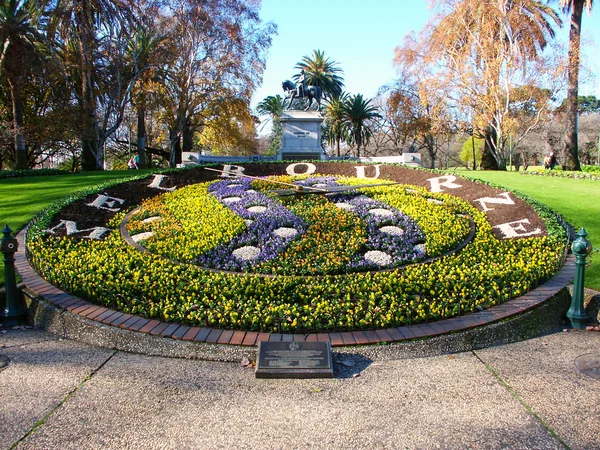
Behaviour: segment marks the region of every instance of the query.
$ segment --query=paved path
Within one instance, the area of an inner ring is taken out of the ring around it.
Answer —
[[[90,449],[107,448],[158,449],[215,448],[258,449],[449,448],[600,449],[600,381],[579,373],[573,359],[583,354],[600,352],[600,333],[579,331],[562,332],[514,344],[470,352],[426,358],[371,361],[351,354],[336,354],[336,378],[315,380],[275,380],[255,379],[253,371],[238,364],[144,356],[89,346],[39,331],[13,329],[0,334],[0,355],[10,358],[9,366],[0,371],[0,449]]]

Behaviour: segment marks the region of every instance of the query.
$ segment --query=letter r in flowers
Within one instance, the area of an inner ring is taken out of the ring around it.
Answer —
[[[443,176],[434,178],[426,179],[430,182],[431,186],[430,192],[443,192],[442,186],[450,189],[457,189],[463,186],[455,183],[457,177],[450,175],[447,176]]]

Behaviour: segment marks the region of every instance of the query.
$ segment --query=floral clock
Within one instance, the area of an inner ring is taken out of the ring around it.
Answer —
[[[373,329],[439,319],[479,310],[518,297],[555,274],[562,265],[567,236],[552,213],[505,190],[443,174],[391,165],[362,165],[302,162],[219,166],[220,172],[201,167],[167,172],[99,188],[59,204],[39,217],[28,232],[28,250],[33,265],[48,281],[89,301],[140,316],[197,326],[277,332],[302,332]]]

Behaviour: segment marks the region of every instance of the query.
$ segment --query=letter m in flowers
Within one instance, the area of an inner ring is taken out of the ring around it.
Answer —
[[[110,231],[110,229],[102,227],[96,227],[87,229],[79,230],[76,222],[67,220],[61,220],[58,225],[50,229],[45,230],[49,233],[54,234],[61,234],[60,230],[64,229],[65,235],[68,236],[79,235],[83,233],[88,233],[90,234],[79,236],[79,237],[91,239],[99,239],[106,233]]]

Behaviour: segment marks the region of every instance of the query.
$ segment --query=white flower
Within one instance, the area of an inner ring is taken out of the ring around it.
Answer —
[[[386,226],[379,228],[380,231],[387,234],[395,235],[399,236],[404,234],[404,230],[402,228],[395,226]]]
[[[226,197],[222,199],[222,202],[225,203],[232,203],[237,202],[241,200],[241,197],[231,196],[233,197]]]
[[[381,266],[386,266],[392,263],[392,257],[387,253],[380,251],[374,250],[366,252],[364,256],[365,260],[371,263]]]
[[[252,246],[245,246],[237,249],[232,252],[232,255],[236,258],[245,261],[256,259],[260,253],[260,249],[256,247]]]
[[[255,206],[252,206],[246,209],[250,212],[253,213],[261,213],[266,211],[267,209],[267,207],[259,205]]]
[[[228,188],[232,188],[244,186],[242,184],[238,183],[232,183],[225,186]]]
[[[151,223],[156,221],[160,221],[163,219],[159,216],[153,216],[155,217],[150,217],[146,219],[143,220],[142,223],[147,224],[147,223]]]
[[[248,189],[244,192],[249,193],[253,193],[257,192],[256,190],[252,189]]]
[[[317,183],[313,185],[312,186],[312,187],[319,188],[323,188],[328,187],[328,185],[324,183]]]
[[[443,204],[443,201],[437,200],[439,199],[428,198],[427,201],[434,204],[441,205]]]
[[[414,246],[414,249],[417,254],[424,256],[426,255],[426,245],[424,244],[419,244]]]
[[[245,219],[244,221],[247,226],[251,225],[254,221],[250,219]]]
[[[295,228],[287,227],[281,227],[274,230],[273,230],[272,234],[273,234],[279,237],[286,238],[297,236],[298,232]]]
[[[370,213],[377,216],[392,216],[393,214],[393,212],[389,210],[381,208],[373,208],[375,209],[370,209],[369,212]]]
[[[150,238],[153,234],[153,232],[142,232],[144,233],[139,233],[130,237],[136,242],[140,242],[142,240],[144,240]]]
[[[348,210],[352,210],[356,207],[355,206],[349,203],[345,202],[338,202],[334,204],[339,208]]]

